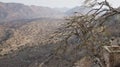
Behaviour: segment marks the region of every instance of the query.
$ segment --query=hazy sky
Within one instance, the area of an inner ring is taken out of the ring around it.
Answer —
[[[0,2],[9,2],[22,3],[28,5],[33,5],[42,6],[55,7],[71,7],[80,6],[81,4],[84,0],[0,0]],[[120,0],[107,0],[114,6],[119,6],[120,4]]]

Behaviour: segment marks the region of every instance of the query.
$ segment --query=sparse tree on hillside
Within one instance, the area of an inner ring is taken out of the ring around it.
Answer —
[[[106,30],[106,25],[104,24],[107,20],[110,17],[115,15],[120,14],[120,12],[116,9],[115,9],[111,6],[109,4],[106,0],[101,2],[96,1],[98,0],[91,1],[93,0],[86,0],[85,3],[86,4],[90,6],[90,7],[99,6],[99,8],[94,8],[91,10],[86,14],[78,14],[76,11],[75,15],[67,19],[66,18],[67,22],[53,34],[51,38],[52,38],[51,41],[56,43],[60,42],[58,43],[65,43],[61,45],[56,48],[54,53],[51,55],[49,57],[47,61],[49,61],[50,58],[55,55],[59,53],[60,51],[60,54],[64,54],[69,46],[68,43],[70,42],[68,41],[70,37],[74,36],[73,35],[78,37],[80,41],[80,43],[74,47],[74,51],[76,50],[83,49],[81,48],[87,49],[88,53],[88,55],[90,55],[93,59],[95,56],[100,57],[101,47],[104,45],[109,45],[110,37],[108,37],[112,34],[108,34],[110,33]],[[74,54],[76,53],[78,52],[74,52]]]

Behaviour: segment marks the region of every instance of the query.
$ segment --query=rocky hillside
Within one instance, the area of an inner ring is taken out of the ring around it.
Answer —
[[[46,20],[42,19],[38,20],[35,20],[30,22],[26,24],[24,24],[19,27],[14,29],[15,28],[6,28],[6,26],[0,26],[1,28],[0,27],[1,32],[0,36],[1,40],[0,47],[0,66],[6,67],[10,66],[8,67],[76,67],[80,66],[85,67],[98,67],[100,66],[93,63],[93,59],[89,57],[83,57],[87,55],[87,51],[83,48],[84,49],[74,49],[77,44],[74,44],[77,42],[73,39],[75,38],[72,38],[68,41],[70,41],[69,47],[67,47],[67,51],[62,54],[61,55],[62,50],[59,51],[57,55],[53,56],[51,56],[55,50],[55,49],[59,47],[62,43],[54,44],[52,43],[46,44],[46,41],[50,34],[54,31],[59,27],[59,24],[61,24],[61,20],[57,19],[56,20],[50,19]],[[118,30],[120,29],[119,22],[119,14],[118,16],[110,17],[106,24],[108,33],[113,35],[110,35],[111,38],[111,36],[115,37],[119,37],[119,32]],[[110,24],[109,21],[115,20],[115,23],[111,22]],[[7,33],[9,32],[9,36],[6,35],[8,35]],[[52,59],[49,58],[53,57],[52,58]],[[46,61],[49,60],[49,62]],[[112,17],[112,20],[111,19]],[[52,23],[54,24],[51,24]]]
[[[44,43],[44,39],[48,37],[50,34],[51,33],[57,29],[62,22],[62,20],[60,19],[39,19],[35,20],[33,22],[33,20],[29,22],[27,22],[24,24],[20,23],[22,24],[18,23],[17,25],[19,25],[15,27],[11,27],[15,25],[14,24],[13,22],[10,27],[9,25],[7,26],[6,24],[2,26],[1,25],[0,32],[0,45],[1,43],[0,47],[5,49],[0,53],[4,53],[9,52],[9,51],[18,49],[19,47],[29,45],[29,47],[31,43],[31,46],[40,44],[43,40]]]

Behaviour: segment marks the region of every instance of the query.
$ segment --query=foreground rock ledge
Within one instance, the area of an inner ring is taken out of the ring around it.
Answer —
[[[103,54],[105,60],[105,64],[106,66],[104,67],[120,67],[120,46],[104,46],[103,49],[104,49]]]

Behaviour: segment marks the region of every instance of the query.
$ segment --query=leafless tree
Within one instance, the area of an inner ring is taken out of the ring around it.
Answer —
[[[83,48],[88,50],[88,53],[93,59],[95,55],[96,56],[100,57],[101,47],[104,45],[109,45],[110,41],[109,38],[110,40],[109,34],[110,36],[109,32],[106,31],[106,25],[103,24],[107,21],[107,19],[110,17],[114,15],[120,14],[120,12],[116,9],[111,6],[110,5],[107,1],[107,0],[100,2],[99,2],[96,0],[93,1],[91,5],[90,1],[92,0],[86,0],[85,3],[85,4],[90,3],[91,7],[93,7],[97,5],[98,6],[100,7],[98,8],[94,8],[87,13],[85,14],[78,14],[76,11],[75,15],[66,19],[67,22],[60,28],[54,33],[50,39],[51,42],[58,43],[62,43],[62,45],[60,45],[55,49],[54,53],[50,55],[47,61],[51,58],[57,54],[62,50],[63,51],[59,53],[62,54],[64,54],[65,53],[67,48],[69,47],[68,43],[69,38],[73,36],[73,35],[78,37],[80,41],[81,42],[74,47],[74,51],[77,50],[81,49]],[[44,64],[46,62],[45,60]],[[75,51],[74,54],[76,53]]]

